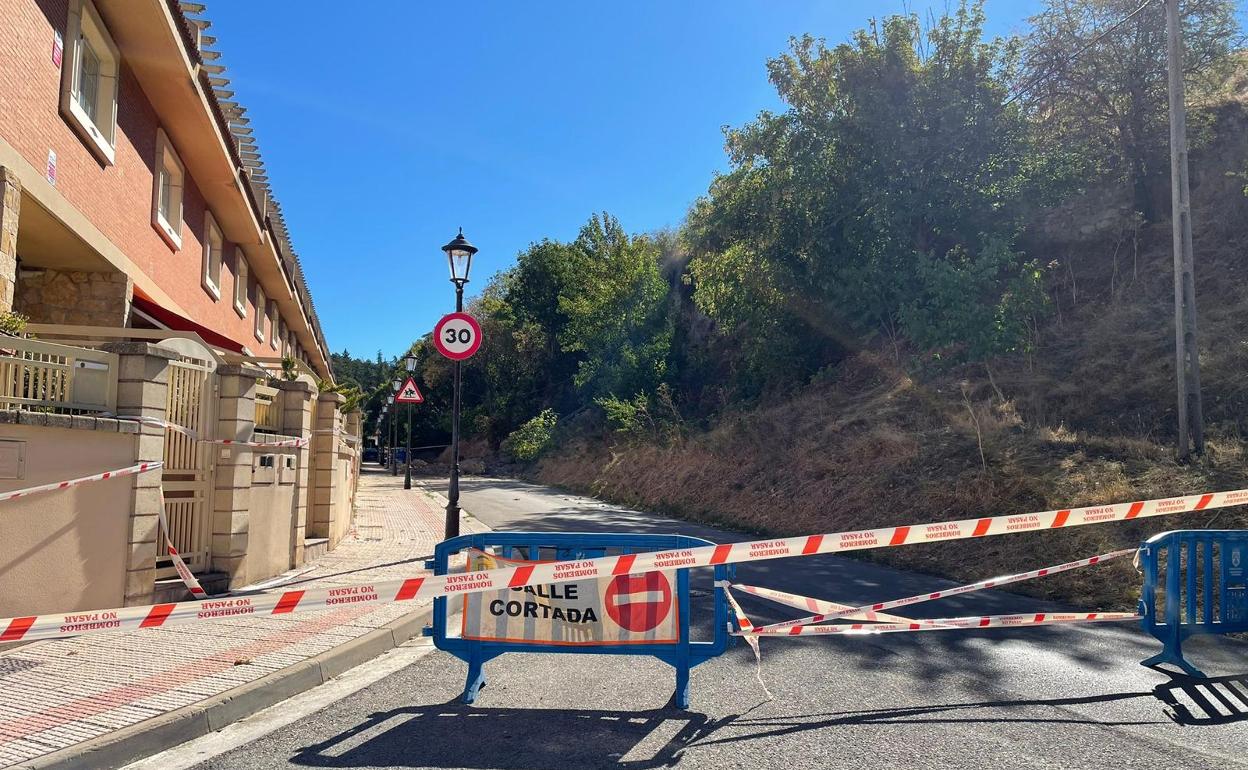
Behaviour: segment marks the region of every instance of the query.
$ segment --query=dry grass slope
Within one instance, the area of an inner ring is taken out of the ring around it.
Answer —
[[[1243,437],[1248,424],[1248,262],[1244,255],[1248,208],[1240,175],[1248,160],[1248,111],[1234,103],[1221,109],[1216,139],[1193,158],[1193,203],[1208,453],[1193,465],[1173,462],[1173,301],[1169,222],[1140,226],[1110,191],[1093,191],[1046,215],[1027,236],[1028,253],[1057,264],[1051,289],[1055,311],[1039,330],[1035,353],[994,363],[991,380],[981,366],[916,375],[876,351],[860,352],[789,400],[723,416],[709,432],[667,444],[579,440],[543,460],[535,471],[538,479],[636,506],[767,534],[802,534],[1099,504],[1248,486]],[[1134,544],[1155,532],[1179,528],[1248,528],[1248,511],[1231,509],[1128,523],[866,552],[863,557],[929,573],[969,580],[1057,563]],[[1022,590],[1086,607],[1134,609],[1139,582],[1130,563],[1123,561],[1022,585]]]

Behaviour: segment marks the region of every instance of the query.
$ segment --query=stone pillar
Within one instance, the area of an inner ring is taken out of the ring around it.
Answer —
[[[284,435],[315,438],[312,432],[313,406],[316,390],[310,383],[299,381],[280,381],[272,384],[280,391],[281,403],[281,431]],[[294,529],[292,536],[292,567],[298,567],[304,563],[308,522],[309,502],[312,496],[309,484],[310,476],[311,441],[309,445],[296,450],[297,470],[294,493],[296,510]]]
[[[17,272],[17,237],[21,198],[21,186],[16,174],[12,169],[0,166],[0,313],[7,312],[13,309]]]
[[[355,409],[344,416],[344,435],[358,438],[361,432],[362,413],[359,409]]]
[[[346,446],[351,450],[349,461],[351,465],[351,472],[350,477],[352,485],[349,496],[353,515],[355,502],[355,495],[358,488],[359,474],[362,457],[363,442],[362,438],[363,412],[357,408],[344,416],[344,429],[343,440],[352,439],[346,442]]]
[[[121,416],[145,417],[164,421],[166,415],[168,364],[179,357],[177,351],[142,342],[105,343],[100,348],[119,355],[117,413]],[[124,595],[126,606],[149,604],[153,599],[156,559],[161,550],[157,542],[159,509],[161,504],[161,472],[150,472],[133,476],[133,503],[130,516],[129,549]],[[140,423],[136,444],[135,462],[164,460],[165,429],[157,425]]]
[[[317,397],[315,427],[311,442],[313,459],[312,486],[312,503],[307,529],[307,536],[330,538],[329,547],[336,547],[334,524],[336,517],[344,514],[335,510],[337,488],[338,434],[343,422],[338,407],[347,400],[340,393],[322,392]]]
[[[214,571],[228,573],[230,589],[247,584],[246,560],[248,543],[254,451],[251,447],[214,445],[213,450],[217,453],[211,509],[212,521],[212,562]],[[263,370],[245,365],[226,365],[216,369],[219,386],[216,438],[243,441],[253,441],[255,421],[255,397],[258,380],[267,376]]]

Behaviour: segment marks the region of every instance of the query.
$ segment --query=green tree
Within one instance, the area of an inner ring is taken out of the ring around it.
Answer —
[[[757,370],[770,367],[777,358],[796,364],[785,367],[785,378],[811,372],[864,335],[885,334],[896,343],[902,337],[965,357],[980,357],[1016,347],[1022,342],[1017,314],[1035,309],[1030,288],[1025,302],[1011,301],[1037,273],[1025,257],[1011,248],[1027,206],[1059,193],[1064,182],[1030,157],[1032,135],[1019,106],[1005,104],[1017,59],[1016,41],[984,40],[982,3],[964,3],[924,32],[916,16],[892,16],[856,33],[850,42],[832,47],[808,37],[792,40],[791,52],[768,62],[770,78],[788,107],[782,114],[763,113],[751,124],[726,132],[733,171],[715,180],[708,195],[690,213],[690,234],[697,256],[691,268],[697,303],[726,329],[749,339],[744,366]],[[994,334],[972,338],[959,309],[968,301],[982,302],[1004,316]]]
[[[656,242],[645,236],[629,236],[614,217],[606,214],[591,217],[569,249],[577,281],[566,284],[558,297],[559,310],[567,320],[558,337],[562,350],[581,355],[573,383],[589,398],[608,393],[628,395],[655,388],[664,378],[672,337],[672,323],[666,312],[668,285],[660,273],[660,251]]]
[[[1044,10],[1032,17],[1019,84],[1024,102],[1047,141],[1046,154],[1083,157],[1087,169],[1117,175],[1130,189],[1134,207],[1148,221],[1155,220],[1169,192],[1161,182],[1168,179],[1167,53],[1164,4],[1156,1],[1133,16],[1141,0],[1047,0]],[[1220,92],[1232,65],[1231,53],[1242,43],[1232,0],[1184,0],[1180,5],[1183,25],[1185,81],[1188,101],[1197,104]],[[1190,111],[1189,130],[1196,140],[1208,113]]]

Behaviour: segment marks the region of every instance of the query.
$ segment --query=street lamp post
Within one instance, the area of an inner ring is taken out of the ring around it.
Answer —
[[[410,401],[406,404],[407,408],[407,437],[406,441],[405,474],[404,489],[411,490],[412,446],[412,404]],[[410,353],[405,358],[405,365],[409,377],[413,377],[415,371],[417,360],[415,356]]]
[[[383,403],[379,415],[375,439],[378,452],[378,465],[385,467],[388,463],[388,458],[385,453],[389,450],[386,445],[389,436],[387,419],[388,415],[388,405]]]
[[[395,399],[402,387],[403,382],[402,378],[396,377],[392,383],[392,394],[389,398],[392,409],[391,421],[393,434],[392,443],[392,453],[393,461],[391,467],[392,475],[397,475],[398,471],[398,464],[397,453],[399,433],[398,424],[398,404]]]
[[[397,454],[395,450],[397,441],[397,409],[395,406],[394,395],[389,395],[387,401],[390,413],[390,442],[389,463],[392,476],[397,475]]]
[[[457,360],[453,365],[452,462],[445,522],[445,539],[457,537],[460,529],[459,500],[459,452],[461,397],[461,362]],[[455,285],[456,297],[456,312],[463,312],[463,286],[468,282],[473,255],[479,250],[464,237],[461,227],[458,236],[442,248],[447,257],[450,270],[450,280]]]

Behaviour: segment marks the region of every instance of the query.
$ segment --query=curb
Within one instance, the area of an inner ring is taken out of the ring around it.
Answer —
[[[372,631],[307,660],[197,703],[14,766],[14,770],[114,770],[136,760],[148,757],[210,733],[324,683],[422,634],[424,625],[431,617],[433,608],[430,604]]]
[[[422,480],[418,482],[414,477],[413,481],[414,485],[418,485],[423,493],[439,502],[444,509],[449,504],[449,499],[444,495],[430,488],[428,484]],[[482,522],[461,506],[460,508],[461,524],[461,534],[472,534],[462,532],[462,525],[470,522],[484,531],[492,531],[492,528]]]

